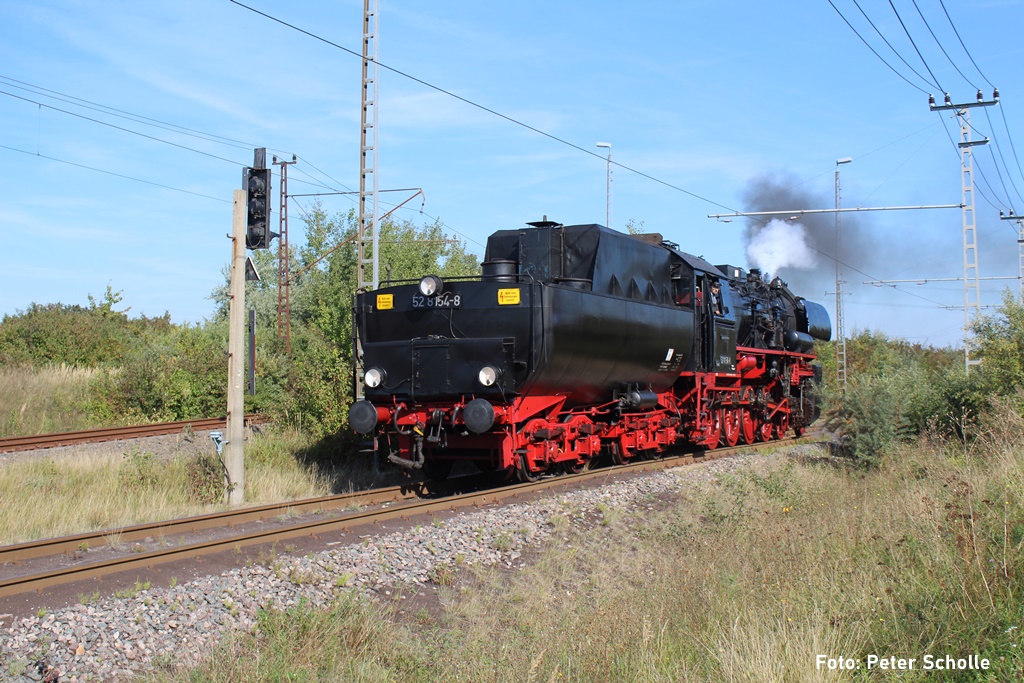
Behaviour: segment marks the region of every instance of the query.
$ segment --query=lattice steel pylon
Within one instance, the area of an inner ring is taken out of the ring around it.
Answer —
[[[290,353],[290,251],[288,233],[288,206],[287,169],[288,165],[296,163],[297,158],[294,154],[291,161],[278,160],[275,155],[272,164],[280,166],[279,219],[278,287],[277,330],[278,338],[285,338],[286,353]]]
[[[360,162],[360,183],[357,285],[359,289],[377,289],[379,281],[379,226],[377,156],[378,129],[377,90],[378,68],[378,0],[364,0],[364,26],[362,72],[362,96]]]
[[[933,97],[929,97],[930,108],[934,111],[945,110],[953,110],[960,124],[960,139],[957,145],[960,152],[961,160],[963,237],[964,319],[965,343],[964,341],[965,373],[969,374],[971,367],[981,363],[981,359],[972,359],[969,333],[972,317],[976,319],[981,310],[977,242],[976,215],[974,200],[973,155],[972,150],[974,146],[988,143],[988,139],[971,140],[970,108],[974,107],[995,105],[999,102],[998,90],[993,93],[993,100],[986,102],[980,89],[975,102],[956,104],[952,103],[949,94],[945,95],[944,105],[936,105]]]

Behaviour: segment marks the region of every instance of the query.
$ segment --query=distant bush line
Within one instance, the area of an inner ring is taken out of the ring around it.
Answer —
[[[109,286],[101,300],[89,295],[87,306],[33,303],[26,309],[0,319],[0,387],[12,387],[0,401],[0,432],[7,435],[153,421],[180,420],[223,415],[226,408],[228,322],[228,272],[211,295],[217,306],[210,318],[194,324],[172,322],[169,313],[159,317],[129,316],[130,310],[121,307],[122,293]],[[329,216],[316,204],[306,219],[306,245],[291,254],[290,272],[302,273],[291,282],[291,352],[277,332],[277,277],[247,284],[246,308],[256,310],[257,332],[256,393],[245,397],[247,412],[261,412],[300,427],[317,438],[343,433],[352,393],[352,343],[351,308],[355,285],[356,256],[352,238],[358,222],[354,212]],[[478,259],[459,242],[447,238],[438,223],[418,226],[408,221],[384,221],[381,226],[380,279],[412,279],[429,272],[450,276],[479,273]],[[276,248],[252,253],[260,273],[275,273],[278,266]],[[50,373],[48,381],[35,383],[30,378],[53,367],[90,370],[83,372]],[[32,412],[48,412],[46,419],[33,419]],[[47,399],[32,393],[52,393]]]

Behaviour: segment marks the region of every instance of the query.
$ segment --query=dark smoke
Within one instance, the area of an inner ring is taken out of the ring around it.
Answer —
[[[835,264],[836,242],[834,213],[806,214],[793,221],[786,221],[790,215],[749,218],[744,233],[744,246],[746,251],[755,236],[765,229],[773,218],[803,225],[806,244],[813,255],[814,264],[809,268],[781,267],[778,272],[769,274],[786,280],[797,295],[820,301],[825,292],[835,292]],[[746,212],[765,211],[794,211],[800,209],[829,209],[835,206],[834,195],[826,196],[798,188],[799,180],[786,175],[765,175],[751,181],[744,193],[743,199]],[[851,269],[874,270],[879,260],[878,246],[872,247],[872,243],[856,216],[847,213],[842,215],[842,256],[846,281],[854,280],[858,281],[866,279]],[[748,255],[748,267],[756,267]],[[794,230],[794,240],[799,238],[799,231]]]

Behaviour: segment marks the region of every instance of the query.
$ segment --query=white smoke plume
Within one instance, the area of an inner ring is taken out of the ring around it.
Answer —
[[[814,251],[809,247],[807,231],[802,224],[777,219],[773,219],[764,228],[753,234],[747,247],[747,256],[751,264],[759,268],[766,274],[777,275],[781,268],[813,269],[817,265]]]

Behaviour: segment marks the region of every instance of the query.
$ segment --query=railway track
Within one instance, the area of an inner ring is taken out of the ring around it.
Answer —
[[[206,555],[305,537],[316,537],[362,525],[450,510],[485,505],[551,488],[583,483],[591,480],[708,461],[760,448],[808,441],[804,438],[679,455],[543,479],[539,481],[448,495],[428,490],[422,485],[395,487],[251,508],[246,508],[163,522],[0,547],[0,598],[46,589],[84,579],[95,579],[126,571],[152,568],[160,564],[181,560],[192,560]],[[97,561],[74,561],[68,566],[40,572],[31,569],[32,560],[59,555],[75,556],[110,543],[114,538],[119,546],[137,539],[174,539],[173,544],[150,551],[131,552]],[[204,530],[223,529],[295,514],[305,515],[273,528],[261,528],[194,541],[187,536]],[[451,481],[452,486],[471,486],[467,480]]]
[[[224,428],[226,418],[206,418],[199,419],[110,428],[100,428],[80,431],[4,438],[0,439],[0,453],[34,450],[87,443],[95,443],[181,433],[184,428],[190,428],[195,431],[203,431]],[[264,423],[266,419],[254,414],[245,415],[245,425]]]

